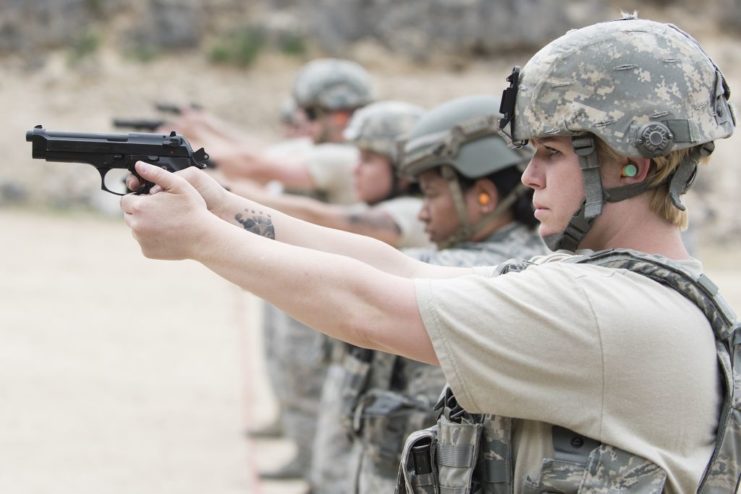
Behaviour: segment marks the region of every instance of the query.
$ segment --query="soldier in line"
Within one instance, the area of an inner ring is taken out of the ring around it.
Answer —
[[[228,181],[229,188],[236,193],[295,217],[318,225],[370,236],[378,239],[398,248],[429,246],[423,223],[416,218],[422,203],[418,196],[418,189],[411,181],[398,179],[396,171],[397,156],[396,141],[408,132],[425,110],[418,106],[398,101],[383,101],[370,104],[355,113],[344,133],[346,141],[357,148],[359,159],[355,167],[353,186],[360,202],[352,205],[331,204],[308,197],[289,194],[277,195],[255,185],[250,181]]]
[[[307,119],[308,132],[315,145],[301,154],[287,155],[265,154],[256,160],[253,152],[239,147],[234,162],[219,163],[219,170],[231,176],[229,167],[239,170],[238,177],[276,180],[286,189],[313,192],[310,196],[333,204],[350,206],[358,201],[353,186],[353,171],[361,155],[355,147],[344,139],[344,131],[356,110],[373,101],[373,92],[369,75],[357,64],[345,60],[321,59],[308,63],[296,77],[293,90],[293,99]],[[274,376],[273,385],[279,406],[284,430],[297,446],[293,459],[277,470],[260,474],[265,479],[283,479],[300,478],[312,484],[315,445],[320,417],[323,413],[322,397],[332,358],[332,348],[341,345],[313,331],[270,304],[265,304],[264,316],[267,367]]]
[[[422,222],[416,218],[423,202],[417,197],[409,196],[410,182],[397,179],[395,169],[397,162],[397,139],[408,132],[423,113],[422,107],[396,101],[384,101],[370,104],[354,114],[345,132],[346,139],[358,148],[360,158],[355,170],[355,187],[357,195],[364,202],[352,206],[323,203],[315,199],[287,194],[274,196],[260,188],[236,181],[228,184],[233,192],[312,223],[374,237],[398,248],[426,246],[428,242]],[[340,395],[342,383],[346,380],[342,362],[349,347],[340,341],[332,343],[332,353],[321,392],[317,422],[311,430],[315,433],[311,457],[310,485],[314,492],[347,494],[351,487],[351,480],[348,475],[351,446],[347,432],[343,427]],[[309,328],[303,328],[308,333],[313,333]]]
[[[280,211],[319,225],[370,236],[398,248],[426,246],[428,242],[422,223],[416,217],[421,205],[420,198],[409,196],[410,182],[397,179],[395,169],[398,160],[396,140],[409,131],[423,113],[422,108],[403,102],[385,101],[368,105],[355,113],[345,132],[345,137],[358,148],[360,159],[355,170],[355,187],[357,195],[365,203],[352,206],[329,205],[307,198],[292,196],[265,197],[246,194],[250,198],[265,202]],[[354,348],[340,341],[333,341],[331,357],[322,389],[311,459],[310,485],[312,492],[345,494],[351,490],[351,479],[349,475],[351,446],[350,437],[342,424],[341,392],[343,383],[347,378],[342,364],[348,352],[353,352]]]
[[[192,140],[204,146],[222,174],[228,179],[248,179],[261,184],[276,181],[292,192],[308,192],[332,204],[353,204],[357,201],[352,184],[352,173],[358,158],[356,149],[345,142],[343,133],[355,111],[373,101],[375,97],[370,76],[364,68],[352,61],[330,58],[313,60],[304,66],[295,77],[292,93],[293,100],[306,119],[307,133],[315,145],[309,152],[292,155],[285,153],[277,154],[255,149],[254,143],[238,135],[210,116],[195,110],[185,111],[180,119],[173,123],[173,128]]]
[[[419,181],[425,199],[419,215],[437,249],[424,248],[404,249],[404,253],[427,263],[452,266],[495,265],[512,258],[528,258],[546,253],[546,249],[536,231],[531,200],[532,192],[521,184],[521,173],[530,156],[528,151],[511,149],[498,130],[500,99],[494,96],[482,95],[458,98],[432,109],[414,126],[404,144],[399,169],[401,176]],[[388,354],[363,349],[349,352],[345,362],[348,378],[342,393],[346,425],[355,437],[353,445],[353,489],[346,491],[370,494],[394,491],[403,444],[409,432],[435,424],[435,413],[432,408],[445,382],[441,368]]]
[[[304,140],[290,139],[257,153],[244,139],[235,137],[214,118],[201,112],[189,111],[175,124],[177,130],[205,145],[228,185],[241,194],[256,195],[277,206],[287,208],[292,204],[312,204],[319,208],[320,201],[343,208],[356,207],[358,197],[353,186],[355,169],[362,155],[353,144],[345,139],[344,133],[355,112],[372,101],[374,94],[370,76],[362,67],[351,61],[335,59],[317,59],[305,65],[295,78],[291,99],[313,145],[308,145]],[[261,472],[261,477],[268,480],[303,479],[309,481],[320,410],[320,400],[330,362],[342,358],[335,355],[344,346],[310,330],[270,304],[265,304],[263,316],[266,367],[278,406],[281,428],[297,447],[296,454],[288,463],[274,471]],[[394,220],[402,223],[404,238],[398,237],[412,245],[419,245],[425,234],[417,223],[408,220],[410,205],[403,201],[387,209],[391,216],[383,212],[375,214],[385,220],[384,228],[399,233]],[[269,427],[267,431],[257,433],[257,438],[268,436],[277,428]],[[308,196],[281,195],[283,189]],[[329,451],[319,450],[323,458],[332,457]],[[249,183],[268,184],[264,189]]]
[[[555,253],[493,268],[458,268],[420,263],[370,239],[332,230],[322,231],[227,193],[200,170],[188,169],[176,174],[139,162],[137,172],[161,187],[149,196],[126,196],[121,200],[125,217],[146,256],[161,259],[195,259],[227,279],[275,303],[310,326],[354,344],[441,366],[450,388],[439,399],[438,427],[410,435],[403,454],[399,492],[625,492],[638,493],[737,492],[741,478],[741,407],[738,396],[741,326],[697,261],[688,255],[679,235],[687,216],[681,196],[690,186],[698,165],[714,150],[713,141],[730,136],[735,126],[729,88],[721,71],[690,35],[671,25],[628,17],[571,31],[542,48],[521,70],[514,69],[503,97],[503,124],[517,145],[529,141],[536,150],[521,179],[531,190],[540,234]],[[233,218],[247,209],[272,227],[270,240],[254,227],[247,232]]]

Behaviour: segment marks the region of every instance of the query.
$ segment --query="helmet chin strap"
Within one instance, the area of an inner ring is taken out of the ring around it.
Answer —
[[[472,236],[472,226],[468,220],[467,211],[463,197],[463,193],[459,182],[457,173],[450,165],[443,165],[440,171],[443,178],[447,181],[451,194],[453,202],[459,222],[459,226],[455,232],[446,238],[436,243],[438,250],[443,250],[449,248],[467,240]]]
[[[604,200],[595,140],[591,134],[571,137],[574,150],[578,157],[581,170],[585,193],[585,200],[579,209],[571,218],[564,231],[556,234],[544,236],[543,240],[551,250],[566,250],[575,251],[592,226],[594,219],[601,214]]]
[[[582,172],[585,191],[585,200],[579,209],[571,218],[564,231],[556,234],[544,236],[543,240],[551,250],[564,250],[575,251],[591,228],[595,219],[602,211],[602,207],[605,202],[618,202],[638,195],[649,189],[652,174],[645,178],[642,182],[603,190],[599,173],[599,166],[594,138],[590,135],[572,137],[574,149],[579,158],[580,165]],[[668,179],[670,196],[673,203],[679,210],[686,210],[679,197],[686,192],[694,179],[699,159],[712,153],[715,145],[711,142],[689,153]]]
[[[522,194],[528,190],[522,183],[516,187],[505,197],[499,202],[494,210],[483,215],[475,224],[471,224],[468,219],[466,206],[463,198],[463,194],[457,174],[450,166],[444,165],[441,171],[442,175],[448,182],[456,212],[458,216],[460,225],[456,231],[445,239],[437,243],[438,250],[443,250],[472,239],[476,234],[482,230],[492,221],[510,208],[518,198]]]

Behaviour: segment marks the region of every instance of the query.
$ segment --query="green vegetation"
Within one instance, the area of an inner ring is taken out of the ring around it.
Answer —
[[[278,40],[278,47],[281,52],[286,55],[298,57],[306,56],[307,50],[306,42],[302,36],[294,33],[283,33]]]
[[[100,36],[95,32],[91,30],[87,30],[81,32],[77,37],[73,39],[68,48],[67,61],[70,66],[75,66],[92,57],[97,52],[100,47],[101,41]]]
[[[88,11],[92,14],[97,17],[102,17],[104,13],[104,6],[102,0],[85,0],[85,5]]]
[[[246,26],[226,34],[218,39],[216,41],[210,49],[208,56],[211,61],[215,63],[233,65],[243,68],[249,67],[253,64],[264,47],[265,43],[265,37],[264,32],[260,28],[253,26]]]
[[[140,43],[135,43],[124,51],[127,58],[140,62],[150,62],[160,54],[158,47],[152,44]]]

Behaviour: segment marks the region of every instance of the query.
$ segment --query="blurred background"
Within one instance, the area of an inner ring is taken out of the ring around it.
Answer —
[[[273,411],[260,360],[259,302],[195,264],[151,262],[143,258],[120,217],[118,199],[99,190],[99,174],[89,165],[33,161],[24,133],[38,123],[53,131],[112,132],[111,118],[167,118],[155,111],[154,102],[201,105],[259,143],[279,140],[279,112],[297,70],[313,57],[336,56],[356,60],[372,73],[380,99],[399,99],[430,107],[455,97],[480,93],[500,94],[512,65],[524,63],[540,46],[568,30],[637,10],[640,17],[675,23],[696,37],[727,76],[736,108],[741,108],[741,0],[618,1],[574,0],[260,0],[0,0],[0,223],[0,493],[191,493],[300,492],[301,486],[258,484],[255,468],[279,462],[290,455],[289,445],[261,442],[259,450],[242,435],[246,427],[268,421]],[[741,133],[718,144],[710,166],[703,169],[687,202],[690,206],[693,248],[736,308],[741,308],[741,192]]]

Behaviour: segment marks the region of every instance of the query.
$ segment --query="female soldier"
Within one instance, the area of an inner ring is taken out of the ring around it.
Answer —
[[[736,123],[728,102],[730,92],[722,74],[693,38],[671,25],[629,18],[571,31],[544,47],[520,71],[513,71],[502,107],[514,141],[530,140],[536,151],[522,178],[531,189],[540,233],[554,248],[590,249],[579,253],[561,252],[499,271],[445,267],[417,263],[367,239],[330,231],[318,238],[307,226],[250,204],[250,213],[275,229],[277,242],[245,233],[227,221],[246,206],[194,169],[176,176],[142,163],[136,168],[165,191],[149,196],[125,196],[121,206],[146,256],[167,259],[195,258],[222,276],[274,302],[309,325],[360,346],[385,350],[426,362],[440,364],[452,390],[443,396],[440,433],[422,438],[409,449],[401,488],[412,491],[487,492],[734,492],[741,478],[741,406],[733,388],[741,379],[733,365],[741,360],[741,329],[696,260],[689,257],[679,237],[685,214],[679,196],[690,186],[698,161],[712,151],[714,139],[729,137]]]
[[[422,203],[421,199],[409,195],[412,183],[397,179],[395,171],[398,159],[396,140],[410,130],[424,112],[421,107],[398,101],[384,101],[371,104],[355,112],[345,132],[346,141],[357,148],[358,154],[354,183],[358,199],[364,202],[353,205],[328,204],[313,198],[289,194],[273,196],[262,189],[239,181],[228,184],[232,191],[287,214],[316,224],[370,236],[397,247],[419,247],[429,245],[422,223],[416,217]],[[346,378],[342,363],[349,346],[337,340],[322,341],[321,349],[313,340],[317,334],[268,304],[266,311],[267,330],[273,329],[271,360],[281,367],[272,373],[284,377],[283,386],[275,386],[275,394],[284,412],[282,421],[291,438],[296,438],[297,454],[287,466],[274,473],[263,474],[263,478],[285,478],[292,473],[301,473],[316,492],[345,494],[350,490],[349,461],[351,445],[341,420],[341,385]],[[316,377],[323,376],[319,390]]]
[[[425,197],[419,216],[438,249],[405,249],[406,254],[428,263],[453,266],[495,265],[514,257],[526,258],[545,253],[545,248],[534,230],[535,224],[531,202],[532,193],[520,183],[523,166],[529,158],[529,152],[510,148],[496,126],[500,101],[498,97],[481,95],[459,98],[438,106],[425,114],[412,129],[403,147],[399,170],[402,176],[418,180]],[[412,430],[433,424],[435,415],[432,407],[444,384],[444,378],[439,368],[381,352],[359,349],[349,353],[346,358],[348,381],[342,392],[348,426],[357,435],[353,445],[356,467],[354,492],[364,493],[393,492],[404,439]]]
[[[406,134],[425,111],[419,106],[397,101],[383,101],[371,104],[355,112],[344,133],[347,143],[356,146],[358,153],[358,161],[354,170],[354,181],[355,195],[362,202],[351,205],[329,204],[313,198],[294,195],[272,195],[263,189],[241,182],[230,183],[229,188],[238,194],[297,218],[319,225],[374,237],[398,248],[428,246],[428,241],[423,229],[423,224],[415,218],[421,206],[421,200],[411,194],[416,188],[408,181],[398,179],[396,175],[397,152],[396,140]]]

